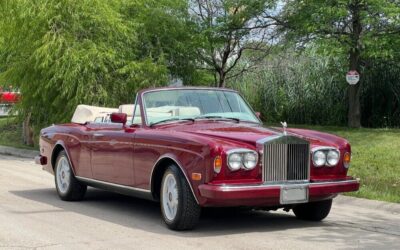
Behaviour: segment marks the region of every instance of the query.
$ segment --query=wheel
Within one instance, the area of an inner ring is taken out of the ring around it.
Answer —
[[[79,182],[75,177],[71,169],[70,163],[67,155],[65,151],[61,151],[58,156],[56,161],[55,172],[55,183],[57,192],[59,196],[62,200],[69,201],[74,201],[83,199],[84,196],[87,189],[87,186]]]
[[[331,209],[332,201],[332,199],[328,199],[330,200],[326,200],[320,201],[307,203],[298,205],[293,208],[293,211],[297,218],[299,219],[313,221],[320,221],[327,217]]]
[[[175,230],[186,230],[191,229],[198,223],[200,215],[201,209],[194,198],[189,185],[177,166],[171,165],[165,172],[162,181],[160,193],[161,205],[161,210],[164,221],[169,228]]]

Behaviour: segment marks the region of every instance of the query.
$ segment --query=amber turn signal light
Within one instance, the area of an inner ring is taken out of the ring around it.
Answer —
[[[222,160],[221,156],[217,156],[216,158],[215,156],[214,163],[214,172],[218,174],[219,173],[220,173],[222,166]]]
[[[351,154],[348,152],[347,151],[344,155],[343,159],[343,163],[345,168],[349,168],[351,159]]]
[[[196,181],[200,181],[202,177],[200,173],[192,173],[192,180]]]

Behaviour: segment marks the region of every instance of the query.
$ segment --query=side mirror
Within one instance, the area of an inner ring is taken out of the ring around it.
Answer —
[[[261,113],[259,112],[255,112],[256,116],[260,119],[261,119]]]
[[[110,116],[111,122],[114,123],[122,123],[124,127],[127,121],[127,114],[123,113],[112,113]]]

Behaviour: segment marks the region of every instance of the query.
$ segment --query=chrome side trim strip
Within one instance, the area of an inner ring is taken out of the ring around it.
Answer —
[[[149,190],[138,188],[128,186],[117,184],[107,182],[93,179],[88,178],[84,177],[76,176],[77,179],[84,182],[91,182],[106,185],[112,186],[120,188],[123,188],[135,191],[150,193],[152,192]]]
[[[241,189],[259,189],[271,187],[278,187],[294,185],[318,186],[321,185],[338,184],[342,184],[359,183],[359,181],[357,180],[347,180],[343,181],[339,181],[319,182],[310,182],[306,183],[302,182],[298,183],[282,183],[272,184],[268,185],[268,184],[247,185],[222,185],[224,184],[218,185],[213,185],[216,186],[221,187],[222,191],[227,191]]]
[[[132,187],[129,186],[112,183],[107,182],[93,179],[84,177],[76,176],[75,178],[80,181],[85,183],[90,186],[97,187],[102,189],[119,193],[132,196],[153,200],[153,198],[150,190]]]

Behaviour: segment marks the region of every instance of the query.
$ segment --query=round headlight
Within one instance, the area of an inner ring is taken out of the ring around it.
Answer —
[[[254,169],[256,166],[258,161],[258,157],[257,153],[253,152],[247,152],[249,153],[245,153],[243,158],[243,162],[245,169],[250,170]]]
[[[334,166],[338,164],[340,156],[338,151],[334,150],[330,150],[327,155],[327,164],[330,166]]]
[[[240,154],[236,153],[233,153],[229,155],[228,160],[228,166],[232,171],[236,171],[240,169],[242,164],[242,156]]]
[[[320,167],[326,164],[326,155],[323,151],[317,150],[319,151],[314,152],[313,157],[313,162],[316,167]]]

